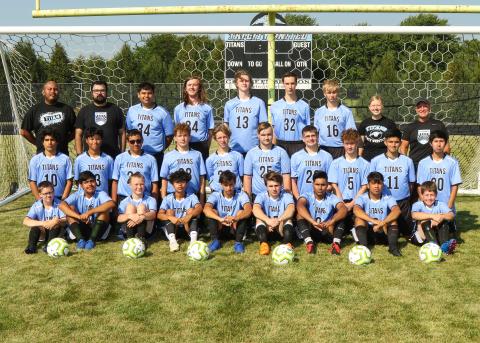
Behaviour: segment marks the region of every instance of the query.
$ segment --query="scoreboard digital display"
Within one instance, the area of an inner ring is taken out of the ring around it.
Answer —
[[[227,34],[225,37],[225,89],[235,89],[234,80],[235,71],[239,69],[246,69],[251,73],[254,83],[252,88],[257,89],[267,89],[268,71],[268,47],[267,34]],[[280,88],[282,75],[291,71],[299,75],[297,89],[311,89],[312,69],[312,34],[275,34],[275,48],[276,52],[275,57],[275,80],[276,88]]]

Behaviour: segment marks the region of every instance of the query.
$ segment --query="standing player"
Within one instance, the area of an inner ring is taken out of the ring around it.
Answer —
[[[182,123],[187,123],[191,129],[191,137],[190,148],[201,152],[204,161],[208,158],[212,135],[212,131],[214,127],[214,116],[212,107],[207,103],[208,99],[201,79],[197,76],[193,76],[185,79],[183,86],[183,102],[176,106],[174,112],[174,120],[175,124]]]
[[[235,239],[234,248],[235,253],[244,253],[245,251],[243,240],[252,212],[252,207],[247,194],[242,191],[237,191],[235,188],[236,175],[228,170],[221,173],[219,181],[222,186],[222,191],[210,193],[204,208],[204,213],[207,218],[207,224],[211,237],[212,241],[209,245],[210,252],[220,249],[221,245],[219,238],[219,231],[228,231],[234,234]]]
[[[42,89],[43,101],[33,106],[25,115],[22,122],[20,134],[32,144],[37,146],[37,154],[43,150],[43,141],[40,132],[46,128],[55,129],[57,132],[58,151],[68,156],[68,142],[74,138],[74,134],[75,114],[73,110],[70,106],[58,101],[59,95],[59,90],[56,81],[50,80],[44,84]]]
[[[371,161],[374,157],[386,152],[386,147],[384,143],[385,137],[385,133],[389,130],[397,129],[395,122],[387,118],[382,115],[383,107],[383,102],[381,96],[375,95],[370,98],[369,106],[369,110],[371,113],[371,117],[363,120],[360,125],[358,130],[362,138],[363,146],[359,148],[359,155],[368,161]]]
[[[297,74],[288,72],[282,76],[282,80],[285,90],[285,94],[283,98],[273,103],[270,108],[272,120],[272,125],[274,129],[274,143],[286,150],[290,158],[296,152],[300,150],[304,147],[301,135],[302,130],[305,126],[310,124],[310,106],[303,100],[298,98],[296,93],[297,79]]]
[[[331,154],[334,159],[343,155],[344,151],[341,138],[344,130],[351,128],[352,129],[356,129],[353,115],[350,109],[340,103],[338,98],[339,86],[338,82],[333,80],[326,80],[323,84],[322,89],[326,100],[326,104],[315,111],[314,118],[314,125],[318,128],[320,139],[320,144],[322,148]]]
[[[412,224],[410,198],[411,192],[415,192],[415,181],[416,179],[413,161],[408,157],[399,153],[399,149],[401,142],[401,131],[395,127],[395,129],[384,132],[385,141],[384,144],[387,149],[386,153],[379,155],[371,160],[370,171],[376,171],[381,173],[386,180],[386,187],[397,203],[401,210],[401,214],[397,220],[400,231],[403,235],[408,236],[411,234],[411,222]]]
[[[271,125],[267,122],[261,122],[257,128],[259,145],[251,149],[246,155],[244,167],[244,191],[251,196],[253,201],[255,195],[259,194],[266,191],[266,187],[263,178],[269,171],[274,171],[280,173],[283,178],[283,186],[286,191],[291,191],[290,166],[290,160],[285,150],[277,146],[273,145],[273,130]]]
[[[173,122],[167,110],[161,106],[156,104],[155,99],[155,86],[148,82],[144,82],[138,85],[138,91],[137,95],[140,103],[129,108],[126,118],[126,130],[138,129],[142,135],[143,139],[143,152],[154,156],[157,162],[158,172],[162,164],[164,153],[172,141],[173,129]]]
[[[352,232],[355,240],[358,244],[366,246],[370,243],[373,244],[379,244],[387,241],[389,247],[388,252],[394,256],[401,256],[398,246],[398,238],[399,232],[397,223],[397,219],[401,213],[400,209],[393,197],[383,194],[383,186],[384,179],[382,174],[378,172],[371,172],[368,176],[368,192],[359,197],[355,202],[354,210],[355,218],[355,227]]]
[[[256,218],[256,224],[255,228],[256,234],[260,242],[260,248],[259,253],[262,255],[268,255],[270,252],[270,247],[268,243],[269,234],[278,233],[283,239],[283,244],[288,244],[293,248],[294,230],[292,221],[295,211],[295,207],[293,198],[291,194],[286,192],[282,188],[283,179],[282,175],[273,171],[269,171],[264,178],[267,191],[259,194],[255,199],[253,207],[253,213]]]
[[[103,139],[103,131],[95,127],[91,127],[85,130],[85,140],[88,147],[88,150],[77,157],[74,164],[74,179],[78,182],[80,173],[87,170],[91,171],[95,176],[97,184],[97,189],[98,189],[110,194],[111,185],[114,163],[113,158],[101,151]]]
[[[225,104],[224,113],[224,122],[228,125],[232,132],[230,143],[232,150],[239,152],[244,156],[251,149],[258,144],[257,132],[257,128],[260,122],[264,122],[268,121],[267,113],[265,103],[257,97],[251,95],[252,79],[251,75],[245,70],[238,70],[234,77],[235,83],[238,93],[237,97],[231,99]]]
[[[107,95],[108,89],[106,81],[94,81],[91,86],[92,98],[93,102],[85,106],[80,110],[75,123],[75,149],[78,156],[84,152],[84,140],[86,139],[85,130],[94,127],[103,132],[103,137],[101,145],[101,150],[114,159],[120,152],[125,150],[125,136],[123,135],[124,125],[124,116],[121,109],[116,105],[107,101]]]
[[[29,167],[29,176],[28,176],[30,188],[35,199],[37,200],[41,199],[38,187],[41,181],[48,181],[52,183],[54,187],[54,196],[58,199],[66,199],[70,193],[73,183],[72,165],[68,156],[60,152],[57,152],[57,131],[50,128],[46,128],[40,132],[39,137],[43,145],[43,152],[36,155],[30,160]]]
[[[328,172],[330,165],[332,162],[332,156],[327,152],[321,149],[318,143],[318,132],[315,126],[311,125],[307,125],[302,130],[302,138],[305,145],[305,148],[295,153],[291,158],[292,193],[297,201],[301,194],[312,192],[313,175],[315,171],[323,171]]]
[[[225,123],[223,123],[216,126],[213,132],[213,138],[217,143],[218,149],[207,158],[206,163],[206,169],[207,177],[211,190],[219,192],[223,190],[219,182],[220,173],[226,170],[232,171],[237,176],[235,188],[239,191],[242,187],[242,181],[244,170],[244,158],[239,152],[231,150],[229,147],[229,140],[231,135],[231,131]]]
[[[328,250],[332,254],[340,255],[341,249],[341,240],[345,232],[343,220],[347,215],[347,209],[340,199],[327,191],[328,185],[328,175],[323,171],[316,171],[313,176],[313,190],[301,195],[297,203],[297,223],[300,236],[305,241],[307,253],[311,254],[315,251],[313,236],[316,241],[322,241],[328,243],[332,242],[332,247]]]

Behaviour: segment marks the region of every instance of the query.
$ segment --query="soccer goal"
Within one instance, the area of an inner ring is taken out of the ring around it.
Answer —
[[[0,35],[0,53],[3,67],[0,73],[0,205],[28,191],[27,172],[28,162],[34,151],[33,147],[19,136],[19,126],[27,110],[41,98],[41,84],[48,79],[57,79],[61,92],[61,100],[71,105],[77,110],[90,102],[90,82],[101,79],[109,83],[109,99],[125,110],[136,101],[136,84],[144,80],[156,83],[157,102],[171,110],[182,101],[181,87],[184,79],[193,74],[201,76],[207,86],[209,100],[215,110],[217,121],[222,121],[224,103],[236,94],[231,84],[231,76],[239,68],[250,70],[254,77],[254,93],[267,99],[266,56],[267,33],[275,33],[276,48],[275,61],[276,86],[275,99],[283,95],[278,80],[283,72],[292,71],[299,75],[301,82],[299,93],[310,105],[313,112],[324,100],[320,84],[326,79],[336,79],[341,82],[341,100],[353,110],[357,123],[369,116],[368,101],[372,95],[379,94],[384,98],[384,115],[394,120],[400,126],[413,120],[415,116],[414,103],[420,96],[431,100],[434,117],[443,121],[448,127],[451,137],[452,154],[459,160],[463,179],[461,193],[480,194],[479,170],[480,158],[480,65],[478,58],[480,47],[480,28],[436,27],[383,27],[365,26],[343,27],[318,27],[257,26],[253,27],[147,27],[118,27],[40,28],[4,28]]]

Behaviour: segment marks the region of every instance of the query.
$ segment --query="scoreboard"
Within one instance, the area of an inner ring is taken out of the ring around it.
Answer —
[[[235,71],[239,69],[246,69],[251,73],[254,83],[252,88],[257,89],[267,89],[268,73],[268,47],[267,34],[226,34],[225,39],[225,89],[235,89],[234,80]],[[280,88],[282,75],[287,72],[295,72],[298,76],[297,89],[311,89],[312,69],[312,34],[275,34],[275,82],[276,88]]]

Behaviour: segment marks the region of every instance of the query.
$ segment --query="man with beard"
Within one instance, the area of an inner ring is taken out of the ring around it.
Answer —
[[[75,148],[77,155],[81,154],[84,150],[84,133],[87,128],[95,127],[103,131],[103,139],[101,151],[109,155],[114,159],[119,153],[125,149],[125,141],[122,140],[124,124],[124,117],[121,109],[116,105],[107,101],[107,95],[108,87],[106,81],[93,81],[91,88],[93,103],[86,106],[81,109],[77,117],[75,124]]]

